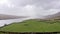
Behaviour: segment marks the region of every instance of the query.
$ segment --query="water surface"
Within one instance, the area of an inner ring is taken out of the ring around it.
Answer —
[[[15,22],[20,22],[31,18],[20,18],[18,19],[12,19],[4,20],[0,20],[0,27],[5,25],[6,23],[7,25],[12,23]]]

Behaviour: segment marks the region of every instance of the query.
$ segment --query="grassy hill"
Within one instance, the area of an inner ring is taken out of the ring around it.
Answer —
[[[1,28],[0,31],[4,31],[15,32],[53,32],[60,31],[60,20],[47,20],[49,21],[45,20],[41,20],[35,19],[29,19],[31,20],[27,20],[22,22],[17,23],[13,23],[7,26]]]

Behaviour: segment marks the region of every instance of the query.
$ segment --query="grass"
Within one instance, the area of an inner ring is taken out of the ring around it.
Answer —
[[[22,22],[16,23],[14,23],[10,25],[4,27],[0,29],[1,31],[5,31],[14,32],[55,32],[60,31],[60,21],[56,20],[52,21],[52,20],[47,21],[43,20],[31,19],[32,20],[27,20]]]

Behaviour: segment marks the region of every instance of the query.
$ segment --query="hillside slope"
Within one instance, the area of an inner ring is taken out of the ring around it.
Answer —
[[[21,22],[17,23],[13,23],[7,26],[6,25],[0,29],[0,31],[4,31],[13,32],[53,32],[60,31],[60,21],[48,21],[38,20],[34,19],[36,20],[33,19],[32,20],[28,20]]]
[[[60,12],[57,13],[52,15],[45,16],[46,18],[44,19],[60,19]]]

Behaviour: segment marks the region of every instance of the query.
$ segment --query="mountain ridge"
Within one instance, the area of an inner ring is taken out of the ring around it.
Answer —
[[[26,16],[20,16],[10,15],[0,14],[0,20],[11,19],[23,18],[26,18]]]
[[[60,12],[57,13],[52,15],[45,16],[45,19],[60,19]]]

